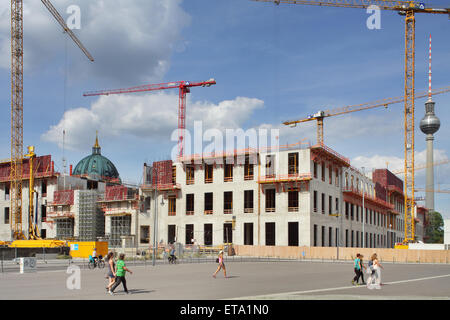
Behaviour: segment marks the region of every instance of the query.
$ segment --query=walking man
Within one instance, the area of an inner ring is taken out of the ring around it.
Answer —
[[[114,295],[114,290],[122,283],[124,290],[128,295],[129,293],[126,284],[126,282],[125,275],[127,271],[131,273],[132,274],[133,272],[129,269],[126,266],[124,260],[125,255],[123,253],[119,255],[119,258],[116,264],[116,279],[114,285],[111,287],[110,292],[111,295]]]

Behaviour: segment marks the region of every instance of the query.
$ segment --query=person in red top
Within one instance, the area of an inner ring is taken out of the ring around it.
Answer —
[[[225,265],[223,259],[223,251],[222,249],[219,253],[218,257],[218,261],[219,265],[216,271],[214,272],[213,277],[216,278],[216,274],[221,270],[219,269],[223,269],[225,279],[226,278],[227,278]]]

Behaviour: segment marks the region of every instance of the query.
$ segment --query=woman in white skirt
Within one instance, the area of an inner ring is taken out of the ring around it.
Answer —
[[[369,264],[371,270],[372,270],[368,280],[367,283],[367,288],[370,289],[381,289],[381,269],[384,269],[382,265],[380,263],[377,257],[377,253],[374,253],[371,257],[371,264]]]

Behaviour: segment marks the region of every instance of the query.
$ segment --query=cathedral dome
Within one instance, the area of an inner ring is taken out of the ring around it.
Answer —
[[[75,167],[73,171],[72,175],[77,176],[85,176],[92,179],[99,180],[108,180],[119,179],[119,174],[114,164],[107,158],[101,155],[101,148],[98,142],[98,137],[96,137],[95,143],[92,149],[92,154],[82,159]]]

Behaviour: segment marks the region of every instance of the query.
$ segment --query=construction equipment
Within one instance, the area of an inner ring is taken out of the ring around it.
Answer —
[[[34,193],[35,195],[34,186],[34,178],[33,165],[33,161],[36,156],[34,152],[34,146],[28,146],[28,152],[25,156],[29,158],[29,215],[28,238],[30,240],[40,240],[40,238],[37,225],[37,221],[35,221],[34,206]]]
[[[396,97],[377,100],[372,102],[355,105],[351,105],[343,107],[334,108],[329,110],[319,111],[305,118],[297,120],[283,122],[283,124],[289,126],[294,127],[298,124],[315,120],[317,121],[317,143],[323,146],[324,142],[324,128],[323,119],[327,117],[336,116],[349,113],[371,109],[379,107],[383,107],[387,108],[388,105],[402,102],[406,101],[404,97],[400,96],[401,97]],[[435,95],[450,92],[450,86],[446,86],[438,89],[431,92],[431,95]],[[423,98],[429,96],[429,91],[424,91],[416,94],[415,99]]]
[[[178,121],[178,157],[181,158],[184,153],[184,136],[186,112],[186,94],[190,92],[190,88],[200,86],[205,87],[209,87],[216,84],[216,80],[212,78],[206,81],[197,82],[183,81],[172,82],[156,84],[151,84],[122,89],[94,91],[84,93],[83,96],[94,96],[115,94],[144,92],[178,88],[179,90],[179,98]]]
[[[311,5],[350,8],[368,9],[375,5],[377,9],[395,11],[401,15],[405,16],[405,57],[404,100],[404,166],[405,176],[404,180],[405,184],[405,232],[404,243],[414,241],[414,134],[414,101],[416,97],[415,92],[415,13],[447,14],[450,18],[450,8],[426,8],[425,4],[414,1],[384,0],[324,0],[320,1],[316,0],[251,0],[259,2],[273,2],[278,5],[281,3]]]
[[[11,209],[12,217],[11,221],[12,239],[26,239],[22,229],[22,206],[23,144],[23,44],[23,0],[11,0],[11,175]],[[41,0],[42,2],[69,35],[88,57],[93,62],[92,57],[73,33],[67,26],[62,18],[57,11],[48,0]]]
[[[436,166],[445,164],[450,163],[450,159],[446,159],[446,160],[439,161],[435,161],[433,164],[433,166]],[[415,166],[415,170],[419,170],[424,169],[428,167],[429,166],[425,163],[426,164],[422,164]],[[400,170],[391,171],[395,174],[400,174],[404,173],[404,170],[402,169],[398,169]]]

